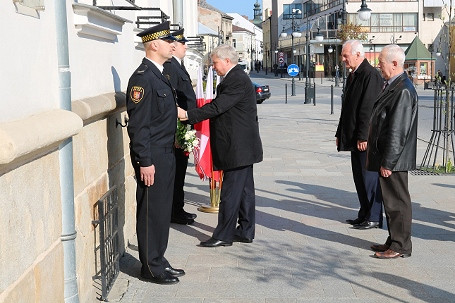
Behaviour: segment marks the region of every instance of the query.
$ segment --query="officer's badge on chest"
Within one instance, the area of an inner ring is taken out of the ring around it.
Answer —
[[[133,86],[131,89],[130,93],[130,97],[133,102],[137,104],[138,103],[141,101],[144,95],[144,90],[142,87],[138,86]]]

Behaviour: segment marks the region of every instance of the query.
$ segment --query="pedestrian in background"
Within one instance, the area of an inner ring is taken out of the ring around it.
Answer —
[[[238,64],[238,55],[235,49],[229,45],[220,45],[214,49],[211,55],[213,67],[219,76],[225,77],[218,86],[216,98],[211,102],[199,108],[186,111],[180,108],[178,115],[180,119],[187,120],[193,124],[210,118],[210,139],[213,158],[214,170],[223,170],[224,174],[219,208],[218,223],[211,238],[199,244],[203,247],[231,246],[233,241],[251,243],[255,234],[255,193],[253,173],[253,164],[262,161],[263,157],[262,145],[259,133],[255,90],[249,77]]]
[[[366,60],[363,46],[359,40],[349,40],[344,43],[342,49],[342,60],[348,68],[352,70],[348,77],[344,92],[342,98],[342,109],[335,137],[338,151],[351,151],[351,164],[354,182],[360,206],[357,216],[358,218],[346,220],[346,222],[353,225],[353,228],[360,229],[381,228],[383,220],[382,209],[382,199],[378,173],[369,171],[365,168],[369,121],[374,103],[382,89],[383,81],[379,72]]]
[[[387,45],[381,52],[379,58],[379,66],[386,83],[385,89],[380,95],[375,104],[371,118],[369,131],[367,157],[367,169],[380,173],[380,179],[389,235],[385,244],[375,245],[371,247],[376,252],[374,257],[386,259],[411,256],[412,249],[411,234],[412,213],[411,202],[408,186],[408,171],[416,169],[417,125],[418,97],[414,86],[404,71],[405,54],[401,47],[394,45]]]
[[[176,92],[178,106],[186,110],[196,108],[196,96],[192,84],[191,79],[184,65],[184,59],[188,46],[185,44],[189,41],[184,36],[184,28],[171,33],[177,39],[174,43],[173,55],[171,59],[166,61],[164,65],[164,70],[163,74],[168,78]],[[171,223],[184,224],[192,224],[197,215],[193,213],[189,213],[184,210],[184,186],[189,156],[182,148],[176,147],[175,151],[176,167],[174,186],[173,202],[172,206]]]
[[[165,22],[145,30],[138,34],[144,44],[145,58],[130,78],[128,83],[126,103],[129,120],[127,129],[130,140],[130,154],[135,173],[137,185],[136,196],[137,203],[136,228],[138,243],[139,257],[142,264],[141,271],[141,278],[151,282],[161,284],[172,284],[180,281],[177,277],[185,274],[184,270],[172,268],[164,256],[168,242],[172,206],[173,188],[175,172],[174,142],[177,115],[175,94],[172,86],[162,73],[164,62],[172,57],[173,42],[175,38],[170,35],[169,22]]]

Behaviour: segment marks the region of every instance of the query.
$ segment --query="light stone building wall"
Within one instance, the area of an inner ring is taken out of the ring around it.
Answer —
[[[60,148],[72,138],[73,164],[75,247],[75,264],[79,302],[96,302],[101,293],[99,281],[93,279],[100,269],[95,248],[99,243],[99,227],[92,222],[97,218],[95,204],[110,188],[117,186],[119,214],[119,247],[122,254],[129,241],[135,237],[136,203],[135,198],[136,184],[129,156],[129,140],[126,129],[117,125],[117,121],[125,123],[125,92],[128,80],[143,58],[144,52],[134,24],[137,12],[119,12],[114,14],[91,6],[92,1],[66,1],[69,51],[69,71],[71,75],[71,111],[61,108],[57,54],[58,47],[54,1],[29,1],[24,3],[44,3],[44,9],[25,7],[11,0],[0,1],[3,22],[9,30],[0,32],[0,39],[7,47],[0,48],[0,56],[3,60],[0,75],[2,114],[0,118],[0,198],[0,303],[65,302],[64,259],[65,245],[62,241],[64,210],[66,201],[62,201],[61,170],[63,166]],[[166,14],[172,17],[173,0],[141,0],[143,6],[167,8]],[[184,1],[189,11],[196,12],[196,2]]]

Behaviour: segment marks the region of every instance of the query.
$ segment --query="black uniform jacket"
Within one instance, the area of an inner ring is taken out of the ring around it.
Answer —
[[[165,62],[163,74],[167,77],[176,91],[177,97],[177,102],[180,107],[186,110],[196,108],[196,97],[194,89],[191,80],[190,76],[187,72],[173,56],[171,59]]]
[[[418,96],[414,87],[407,75],[403,73],[390,84],[378,98],[373,109],[370,123],[367,152],[367,161],[366,166],[368,170],[379,171],[380,166],[393,171],[408,171],[416,168],[417,131],[418,109]]]
[[[142,167],[151,166],[154,162],[152,155],[152,151],[164,148],[171,148],[173,147],[177,121],[177,115],[175,93],[169,82],[152,62],[144,57],[142,63],[130,78],[128,85],[126,102],[129,119],[127,130],[130,138],[130,146],[133,163],[137,164]]]
[[[368,137],[368,126],[372,110],[374,103],[382,89],[383,81],[381,74],[364,59],[355,72],[349,76],[343,95],[342,105],[342,109],[337,130],[335,135],[338,139],[338,151],[351,151],[356,149],[357,141],[367,141]]]
[[[262,145],[259,133],[256,99],[256,94],[250,78],[244,71],[241,66],[236,65],[226,76],[217,87],[217,96],[213,101],[199,108],[188,111],[189,122],[192,124],[202,121],[206,119],[210,119],[210,137],[214,167],[215,170],[225,170],[250,165],[262,161],[263,157]]]

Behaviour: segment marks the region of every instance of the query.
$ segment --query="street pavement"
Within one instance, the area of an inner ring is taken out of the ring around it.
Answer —
[[[264,161],[254,166],[254,174],[256,189],[256,236],[252,244],[234,243],[232,247],[209,248],[198,247],[199,242],[209,238],[217,223],[217,215],[198,211],[197,205],[210,203],[208,182],[199,179],[191,162],[188,171],[185,189],[187,199],[185,209],[198,215],[195,224],[188,226],[172,224],[166,257],[174,268],[183,268],[186,272],[178,284],[163,286],[139,280],[140,266],[135,239],[130,244],[120,262],[120,273],[108,297],[109,301],[130,303],[143,302],[219,303],[326,302],[432,302],[455,302],[455,175],[409,174],[409,183],[413,206],[413,256],[405,259],[382,260],[374,258],[369,245],[385,242],[388,229],[356,230],[344,223],[346,219],[355,219],[359,205],[352,179],[349,153],[336,151],[334,135],[339,117],[341,88],[334,88],[334,114],[331,114],[330,95],[331,80],[316,80],[317,90],[316,105],[303,104],[303,90],[305,79],[297,81],[296,96],[289,96],[285,104],[283,85],[291,83],[289,78],[276,78],[272,75],[262,73],[250,75],[257,82],[271,85],[272,97],[257,107],[264,152]],[[427,125],[429,118],[419,120],[418,163],[422,160],[431,132]],[[418,88],[423,113],[426,105],[431,113],[431,93]]]

